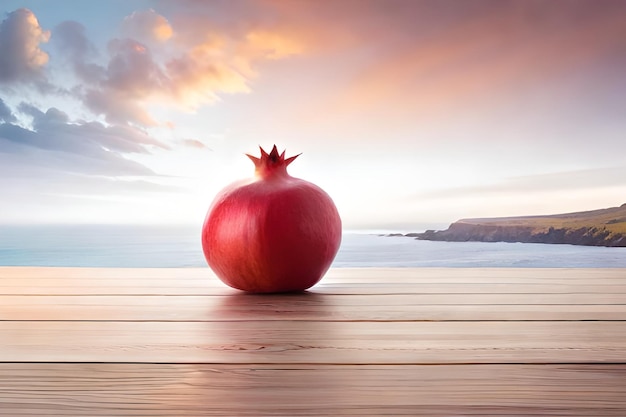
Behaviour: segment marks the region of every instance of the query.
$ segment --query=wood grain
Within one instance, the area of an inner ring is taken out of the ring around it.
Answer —
[[[404,283],[413,281],[436,283],[448,282],[457,283],[567,283],[582,280],[584,284],[603,282],[625,283],[626,275],[626,268],[333,268],[328,271],[322,282],[345,282]],[[205,281],[209,284],[221,285],[220,281],[209,268],[78,268],[56,267],[0,267],[0,282],[4,279],[18,279],[79,278],[98,279],[105,278],[110,280],[143,279],[172,281],[181,279]]]
[[[623,417],[626,405],[626,365],[544,365],[521,365],[349,366],[200,365],[42,364],[0,364],[0,415],[5,416],[158,416],[258,416],[281,415],[285,416],[380,415],[441,416],[607,416]]]
[[[335,279],[324,280],[309,290],[310,293],[348,295],[369,294],[379,295],[392,294],[413,294],[417,295],[434,294],[517,294],[590,294],[623,296],[619,300],[626,300],[626,277],[617,283],[600,280],[590,282],[534,283],[519,282],[515,283],[495,283],[423,282],[417,277],[412,280],[407,279],[403,282],[386,282],[382,281],[362,282],[339,282]],[[122,280],[103,278],[87,278],[83,277],[38,279],[34,278],[6,278],[0,278],[0,294],[7,295],[222,295],[239,294],[240,292],[228,287],[215,279],[191,279],[179,278],[171,280],[152,280],[148,278],[129,278]]]
[[[626,269],[405,268],[331,269],[325,279],[306,293],[283,295],[249,295],[226,287],[206,268],[172,269],[125,269],[0,267],[0,416],[367,416],[378,415],[433,416],[626,416]]]
[[[275,363],[414,364],[437,363],[581,363],[626,362],[626,338],[618,335],[626,335],[626,322],[368,322],[309,322],[285,321],[202,322],[0,322],[0,332],[3,336],[0,357],[5,362],[145,362],[168,363]]]
[[[359,268],[355,269],[332,269],[323,280],[308,292],[312,293],[346,295],[429,294],[504,294],[571,295],[580,294],[584,297],[574,297],[572,303],[591,303],[626,304],[626,272],[622,269],[507,269],[413,268],[396,269]],[[231,295],[239,292],[224,285],[208,268],[159,269],[65,268],[9,267],[0,267],[0,295],[178,295],[183,296],[206,295]],[[561,300],[552,302],[548,299],[545,304],[562,304]],[[586,293],[592,297],[586,300]],[[609,299],[601,299],[608,294]],[[508,304],[506,296],[503,302]],[[451,298],[453,304],[457,299]]]
[[[263,295],[233,294],[225,296],[177,296],[127,295],[105,296],[98,295],[82,296],[0,296],[0,321],[193,321],[273,321],[277,320],[304,321],[581,321],[626,321],[626,304],[601,304],[615,298],[608,294],[604,297],[566,294],[536,297],[527,295],[452,297],[443,295],[425,296],[410,296],[398,294],[374,296],[370,295],[334,295],[310,293],[284,295]],[[594,300],[597,304],[586,304]]]

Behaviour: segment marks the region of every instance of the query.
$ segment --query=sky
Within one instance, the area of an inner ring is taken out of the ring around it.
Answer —
[[[289,168],[290,175],[315,183],[327,191],[337,205],[346,229],[418,230],[425,224],[446,225],[461,218],[549,214],[618,206],[626,201],[626,0],[347,0],[327,1],[305,0],[92,0],[3,0],[0,4],[0,224],[85,223],[201,224],[216,192],[233,181],[253,176],[254,167],[244,153],[259,154],[258,147],[286,149],[287,156],[303,153]]]

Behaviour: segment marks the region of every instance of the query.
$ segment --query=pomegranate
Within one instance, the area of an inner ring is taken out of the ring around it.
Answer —
[[[218,193],[208,211],[202,230],[202,246],[208,264],[222,281],[233,288],[256,293],[268,293],[302,291],[316,284],[329,268],[339,248],[341,240],[341,219],[331,198],[321,188],[307,181],[292,177],[287,172],[287,166],[296,159],[297,155],[285,159],[285,151],[279,154],[275,145],[269,154],[261,148],[261,158],[247,155],[255,164],[255,178],[235,182]]]

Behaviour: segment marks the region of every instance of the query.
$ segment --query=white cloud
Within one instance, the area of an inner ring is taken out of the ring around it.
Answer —
[[[4,102],[0,97],[0,122],[13,122],[17,121],[11,110]]]

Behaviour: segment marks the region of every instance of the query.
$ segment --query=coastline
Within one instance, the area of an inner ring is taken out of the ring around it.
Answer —
[[[618,207],[581,212],[539,216],[529,216],[489,218],[462,219],[452,223],[446,230],[427,230],[421,233],[408,233],[407,236],[422,240],[456,242],[508,242],[554,244],[566,244],[586,246],[626,247],[626,203]]]

